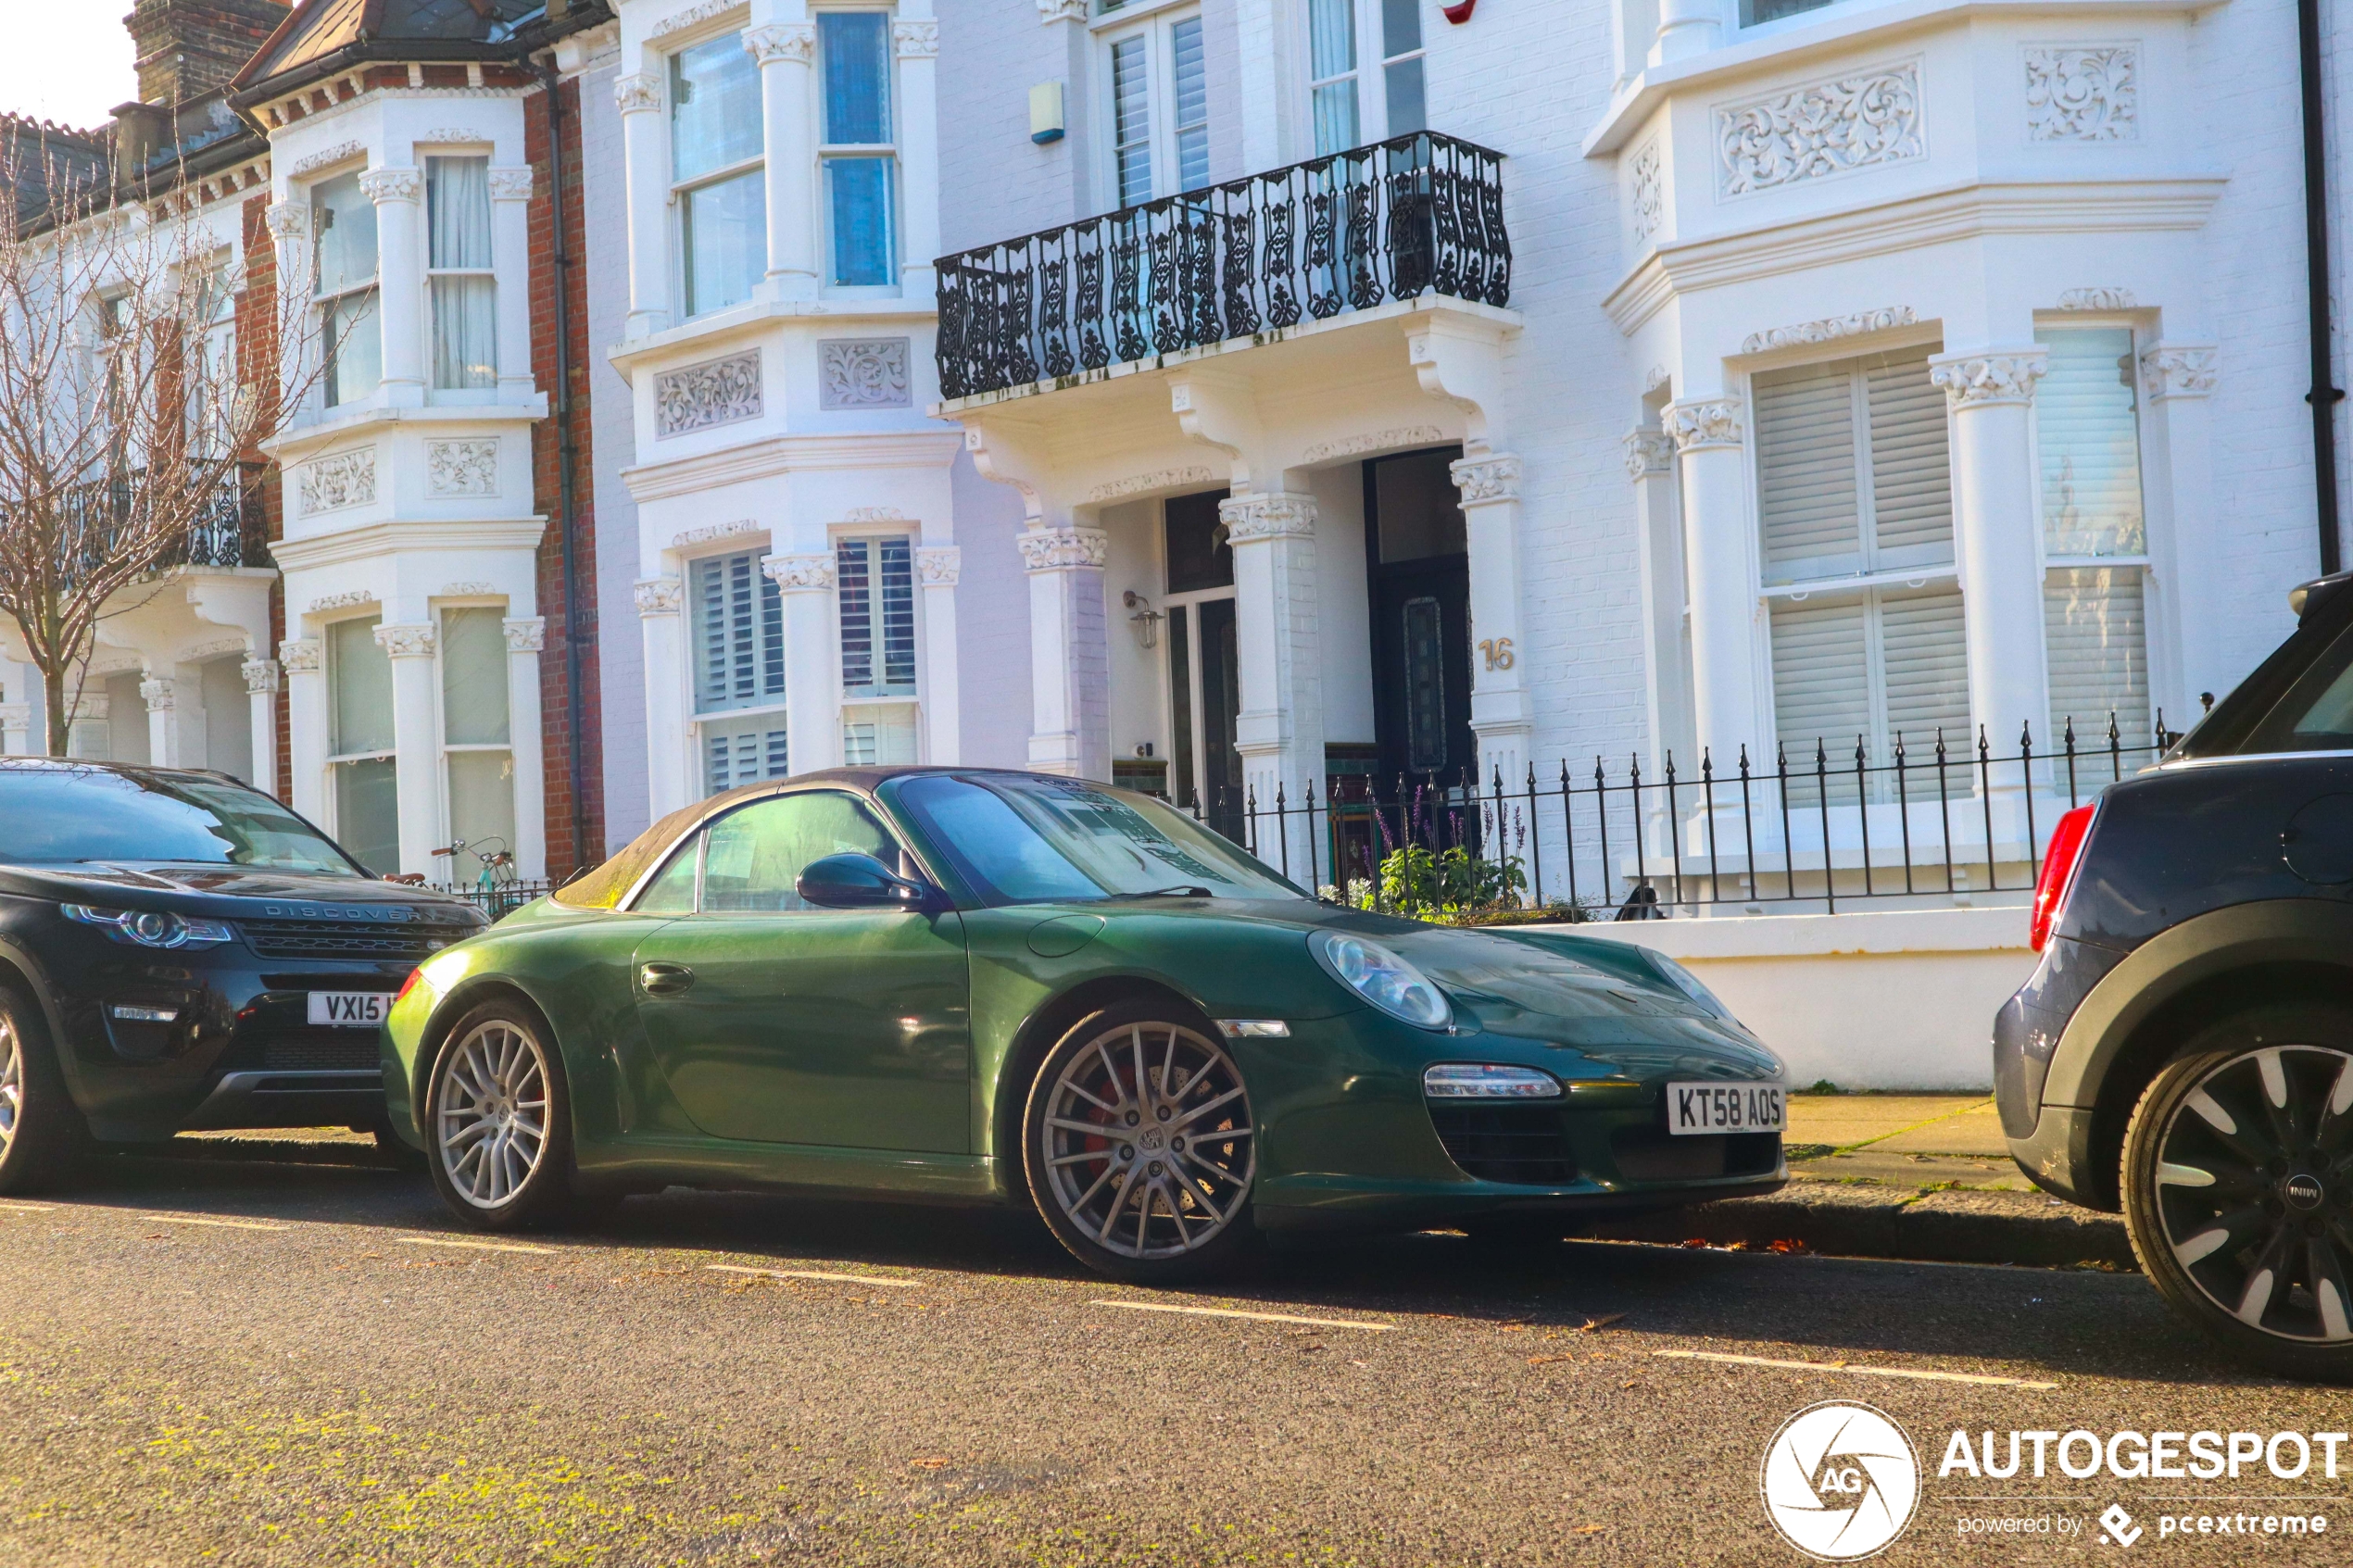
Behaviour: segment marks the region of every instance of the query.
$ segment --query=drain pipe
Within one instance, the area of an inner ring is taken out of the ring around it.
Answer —
[[[2319,0],[2298,0],[2311,391],[2305,397],[2311,409],[2321,576],[2340,571],[2339,507],[2334,420],[2335,405],[2347,395],[2334,384],[2330,292],[2322,65]]]
[[[560,76],[552,66],[534,57],[528,63],[542,82],[547,129],[552,236],[554,344],[561,590],[564,608],[564,646],[573,875],[590,866],[585,798],[583,659],[584,635],[579,626],[575,530],[577,447],[572,381],[570,291],[573,257],[569,248]]]

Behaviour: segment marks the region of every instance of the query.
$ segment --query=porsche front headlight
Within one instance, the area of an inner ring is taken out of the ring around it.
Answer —
[[[1386,947],[1363,937],[1325,932],[1312,945],[1321,963],[1336,979],[1378,1009],[1418,1028],[1443,1030],[1453,1022],[1453,1010],[1443,992],[1410,962]]]

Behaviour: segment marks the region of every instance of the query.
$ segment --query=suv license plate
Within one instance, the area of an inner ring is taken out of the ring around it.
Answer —
[[[1780,1085],[1735,1083],[1690,1083],[1667,1085],[1669,1132],[1676,1135],[1741,1132],[1780,1132],[1784,1128],[1785,1091]]]
[[[393,997],[390,992],[312,992],[308,994],[308,1022],[314,1026],[333,1026],[371,1028],[381,1025],[386,1019]]]

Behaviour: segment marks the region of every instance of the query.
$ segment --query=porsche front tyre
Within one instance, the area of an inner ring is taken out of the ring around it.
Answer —
[[[1107,1008],[1081,1021],[1051,1052],[1029,1089],[1023,1149],[1027,1184],[1041,1214],[1064,1248],[1098,1273],[1143,1284],[1173,1284],[1207,1277],[1230,1267],[1256,1237],[1251,1211],[1257,1140],[1247,1087],[1230,1053],[1202,1025],[1164,1003],[1141,1001]]]
[[[558,1049],[537,1012],[515,1000],[501,997],[467,1012],[446,1035],[430,1073],[424,1121],[428,1169],[441,1198],[461,1222],[479,1230],[510,1230],[559,1220],[571,1210],[573,1153],[568,1087]]]

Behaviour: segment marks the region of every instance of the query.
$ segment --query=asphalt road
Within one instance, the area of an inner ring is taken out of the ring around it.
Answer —
[[[2134,1276],[1589,1244],[1496,1254],[1458,1236],[1419,1235],[1278,1255],[1218,1290],[1169,1296],[1082,1275],[1033,1223],[1008,1216],[680,1192],[633,1200],[607,1225],[484,1248],[449,1226],[421,1175],[335,1165],[119,1159],[77,1195],[0,1206],[0,1564],[652,1563],[1101,1564],[1796,1563],[1759,1501],[1759,1461],[1782,1422],[1818,1399],[1866,1399],[1901,1424],[1924,1463],[1917,1515],[1881,1562],[2017,1562],[2120,1557],[2195,1563],[2347,1562],[2353,1476],[2276,1480],[2259,1462],[2218,1482],[1938,1476],[1951,1430],[2345,1430],[2353,1398],[2235,1374],[2208,1356]],[[2324,1515],[2323,1537],[2159,1537],[2159,1515]],[[2128,1551],[2092,1538],[2111,1502],[2145,1531]],[[1963,1520],[2040,1520],[2050,1534],[1963,1535]],[[1704,1356],[1818,1362],[1793,1370]]]

